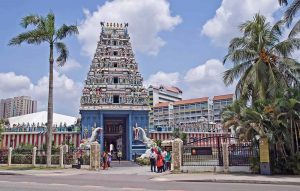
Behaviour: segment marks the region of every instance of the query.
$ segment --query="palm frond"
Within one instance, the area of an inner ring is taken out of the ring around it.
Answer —
[[[29,44],[37,44],[37,45],[43,42],[47,41],[47,34],[43,31],[39,29],[35,29],[37,30],[34,30],[22,33],[15,37],[10,40],[8,45],[19,45],[24,42],[25,42]]]
[[[286,22],[288,27],[289,25],[290,27],[290,23],[291,24],[294,17],[299,10],[300,8],[300,0],[294,0],[292,3],[285,12],[284,15],[284,19]]]
[[[58,58],[56,59],[56,63],[57,62],[59,66],[63,66],[65,64],[68,57],[68,55],[69,53],[67,48],[65,44],[61,42],[56,42],[55,45],[56,49],[59,54]]]
[[[277,44],[273,47],[272,46],[271,51],[275,51],[278,54],[284,57],[288,57],[296,50],[300,49],[300,38],[291,38],[286,40],[285,40]]]
[[[296,37],[299,33],[300,31],[300,20],[298,21],[297,21],[295,25],[293,27],[288,36],[289,39],[292,38]]]
[[[56,28],[55,30],[55,15],[51,12],[47,14],[45,23],[46,31],[48,32],[49,36],[51,39],[52,42],[53,40],[53,39],[55,32]]]
[[[58,29],[56,34],[56,38],[60,40],[66,37],[67,36],[75,34],[77,35],[79,33],[78,30],[77,26],[73,25],[70,25],[68,26],[64,24],[65,25],[63,25]]]
[[[288,1],[286,0],[278,0],[279,4],[282,5],[288,5]]]
[[[237,65],[232,68],[225,71],[223,75],[223,79],[226,86],[227,84],[227,86],[233,83],[234,79],[236,79],[240,76],[243,76],[246,70],[250,68],[251,68],[252,60],[245,62]]]
[[[36,25],[34,26],[38,25],[41,20],[41,17],[38,15],[32,14],[27,16],[26,16],[22,18],[20,25],[25,28],[26,28],[30,25]]]

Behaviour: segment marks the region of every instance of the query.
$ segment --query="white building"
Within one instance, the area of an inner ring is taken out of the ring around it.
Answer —
[[[173,102],[182,100],[182,90],[179,89],[179,88],[172,86],[166,86],[162,85],[158,87],[150,85],[148,89],[149,103],[149,105],[151,109],[149,113],[149,127],[150,131],[154,129],[154,124],[153,107],[157,104],[167,102]]]
[[[30,96],[18,96],[18,97],[3,99],[0,100],[0,119],[2,118],[6,118],[23,115],[27,114],[34,113],[37,111],[37,102],[36,100],[32,100]]]

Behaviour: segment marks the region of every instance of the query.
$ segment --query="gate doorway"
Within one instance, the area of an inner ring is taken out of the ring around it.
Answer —
[[[113,153],[112,154],[112,159],[117,159],[117,151],[121,149],[123,161],[126,157],[126,128],[126,118],[118,117],[111,117],[109,118],[105,118],[104,121],[104,132],[103,136],[104,138],[103,147],[105,151]]]

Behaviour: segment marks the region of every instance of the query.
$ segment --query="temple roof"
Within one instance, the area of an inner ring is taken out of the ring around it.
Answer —
[[[35,123],[35,124],[39,123],[40,124],[45,123],[43,124],[47,123],[47,111],[40,111],[42,112],[38,112],[24,115],[8,118],[8,120],[11,126],[12,126],[15,124],[21,124],[25,123],[25,124],[29,123],[30,124]],[[53,113],[53,125],[54,125],[66,124],[68,126],[76,124],[77,120],[76,117],[69,116],[55,113]]]

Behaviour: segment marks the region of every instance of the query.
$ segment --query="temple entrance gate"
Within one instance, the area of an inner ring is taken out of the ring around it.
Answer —
[[[120,150],[122,151],[122,159],[126,159],[126,137],[127,131],[126,133],[127,128],[126,121],[127,121],[125,117],[106,117],[108,118],[104,118],[104,128],[103,139],[104,137],[103,145],[103,149],[106,151],[112,151],[112,155],[113,159],[117,159],[117,151]]]

